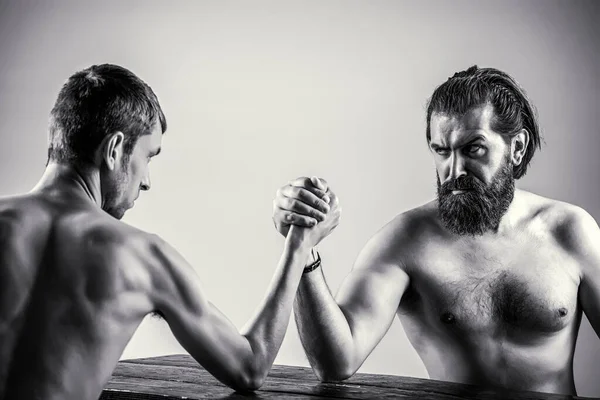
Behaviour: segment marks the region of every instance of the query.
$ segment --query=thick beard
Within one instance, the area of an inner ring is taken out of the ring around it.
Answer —
[[[470,176],[459,177],[453,181],[446,182],[442,185],[437,174],[438,200],[438,214],[445,227],[454,234],[461,235],[481,235],[488,231],[496,231],[502,217],[507,211],[513,199],[515,187],[512,165],[509,158],[493,178],[491,184],[487,186],[477,178]],[[454,195],[452,190],[468,190],[462,194]]]

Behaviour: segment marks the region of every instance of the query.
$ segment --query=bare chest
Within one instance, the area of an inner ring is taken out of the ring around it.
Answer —
[[[573,261],[565,254],[552,246],[538,243],[505,242],[479,246],[459,244],[449,248],[430,249],[427,256],[422,259],[423,263],[411,277],[411,289],[402,307],[408,310],[419,308],[430,323],[438,326],[471,333],[483,332],[500,334],[510,332],[550,333],[560,331],[572,321],[577,312],[577,296],[578,284],[575,277]]]

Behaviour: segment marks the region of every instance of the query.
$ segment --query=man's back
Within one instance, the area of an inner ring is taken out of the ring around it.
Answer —
[[[153,309],[146,290],[148,282],[140,256],[144,249],[146,235],[112,218],[102,210],[68,195],[57,193],[40,193],[0,199],[0,319],[0,397],[25,399],[89,398],[91,394],[98,393],[110,375],[124,348],[145,315]]]
[[[48,160],[44,173],[32,191],[26,195],[0,199],[0,398],[93,400],[97,399],[126,345],[145,316],[154,311],[163,316],[177,340],[205,369],[225,384],[237,390],[252,391],[262,385],[281,345],[289,320],[296,291],[311,248],[332,232],[338,224],[340,212],[336,199],[319,223],[307,228],[291,228],[265,299],[242,332],[207,299],[196,271],[179,252],[158,236],[142,232],[119,221],[143,192],[151,189],[149,162],[162,150],[162,136],[166,130],[166,118],[152,89],[131,71],[117,65],[103,64],[89,67],[72,75],[63,86],[50,115]]]

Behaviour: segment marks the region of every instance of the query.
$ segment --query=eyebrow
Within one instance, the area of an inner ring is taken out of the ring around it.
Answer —
[[[475,142],[480,141],[478,140],[485,141],[486,139],[486,137],[480,134],[476,134],[476,135],[465,142],[465,143],[461,145],[464,146],[472,144]]]
[[[469,145],[479,140],[481,140],[485,141],[487,139],[481,134],[475,134],[475,135],[460,145],[463,146]],[[446,149],[449,147],[447,146],[439,145],[439,144],[432,142],[430,142],[430,146],[433,150],[442,149]]]

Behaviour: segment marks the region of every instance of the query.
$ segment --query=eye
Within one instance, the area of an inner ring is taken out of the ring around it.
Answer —
[[[466,146],[465,150],[468,155],[475,156],[483,154],[484,150],[485,150],[483,146],[477,144],[474,144]]]
[[[438,155],[445,156],[449,154],[449,149],[443,148],[435,148],[434,150]]]

